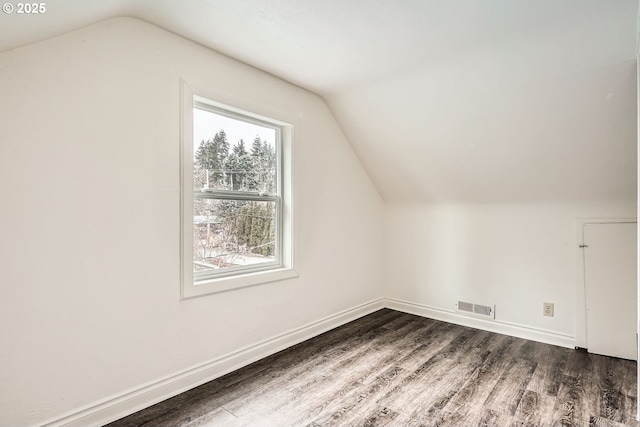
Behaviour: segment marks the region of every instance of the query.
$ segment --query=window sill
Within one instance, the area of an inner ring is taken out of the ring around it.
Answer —
[[[278,269],[240,274],[237,275],[203,280],[195,282],[191,285],[183,287],[182,300],[206,295],[224,292],[241,288],[259,285],[288,279],[298,277],[297,271],[292,268],[278,268]]]

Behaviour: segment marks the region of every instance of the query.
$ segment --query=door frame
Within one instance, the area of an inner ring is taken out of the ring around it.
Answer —
[[[583,219],[576,219],[576,264],[577,268],[576,295],[576,347],[587,348],[587,323],[586,300],[585,265],[584,249],[580,247],[584,242],[584,226],[587,224],[607,224],[630,223],[637,223],[637,218],[585,218]],[[637,286],[636,295],[637,299],[639,291]],[[638,333],[638,324],[636,328]]]

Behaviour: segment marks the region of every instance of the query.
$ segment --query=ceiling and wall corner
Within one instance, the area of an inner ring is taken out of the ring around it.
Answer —
[[[243,1],[104,0],[98,3],[76,0],[52,2],[43,16],[0,15],[0,52],[113,16],[124,15],[145,20],[312,91],[325,99],[383,198],[387,203],[483,203],[636,200],[635,89],[638,2],[634,0],[540,0],[440,1],[404,0],[299,2],[295,0]]]

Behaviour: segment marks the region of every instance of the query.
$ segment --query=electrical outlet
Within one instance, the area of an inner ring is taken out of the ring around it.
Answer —
[[[550,317],[554,317],[554,305],[553,303],[545,302],[543,304],[543,315],[546,316]]]

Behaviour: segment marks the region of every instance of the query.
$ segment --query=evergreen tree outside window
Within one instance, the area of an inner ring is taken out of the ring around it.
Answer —
[[[278,218],[280,209],[278,174],[278,145],[280,128],[273,125],[217,110],[203,104],[195,104],[194,109],[194,139],[203,131],[219,128],[209,139],[194,140],[194,157],[193,264],[195,277],[205,277],[241,270],[266,267],[279,264]],[[254,133],[252,146],[248,151],[243,138]]]
[[[290,164],[292,125],[232,109],[202,98],[194,97],[191,111],[182,118],[191,117],[191,139],[187,145],[183,139],[182,213],[183,217],[182,248],[183,298],[297,276],[291,265],[291,186],[284,182],[292,175],[284,166]],[[205,292],[200,289],[209,285],[214,285],[211,291]],[[192,267],[188,266],[190,256]]]

